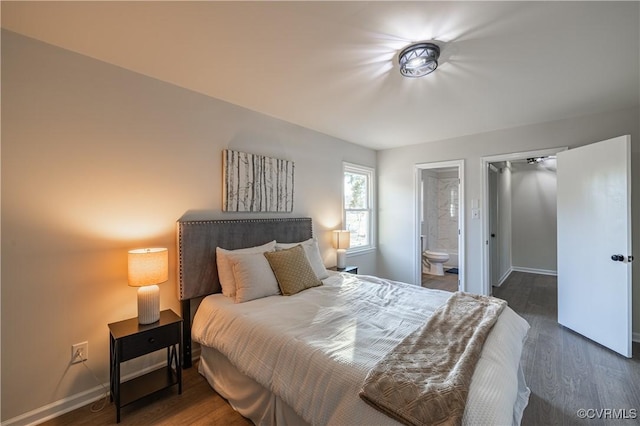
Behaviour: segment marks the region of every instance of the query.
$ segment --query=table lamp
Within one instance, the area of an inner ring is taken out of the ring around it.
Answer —
[[[128,285],[134,287],[138,287],[138,318],[139,324],[150,324],[159,320],[160,316],[160,297],[158,284],[162,283],[168,280],[168,250],[165,248],[146,248],[144,249],[129,250],[128,255]]]
[[[333,247],[337,249],[337,268],[342,269],[346,267],[346,251],[350,246],[350,232],[347,230],[333,230]]]

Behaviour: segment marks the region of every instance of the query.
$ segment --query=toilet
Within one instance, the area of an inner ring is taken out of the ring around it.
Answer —
[[[433,275],[444,276],[443,264],[449,260],[449,255],[450,254],[446,253],[427,250],[422,253],[423,259],[423,263],[428,264],[428,269],[427,273]]]

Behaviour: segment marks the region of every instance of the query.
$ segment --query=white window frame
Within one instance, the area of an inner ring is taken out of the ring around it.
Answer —
[[[375,251],[376,247],[376,207],[375,188],[376,178],[375,169],[370,167],[347,162],[343,162],[342,197],[343,225],[346,229],[346,217],[347,211],[357,211],[362,209],[347,209],[345,205],[344,176],[347,172],[367,175],[368,183],[368,189],[367,193],[368,203],[368,209],[365,210],[369,212],[369,244],[365,246],[354,247],[347,250],[347,254],[359,254],[367,252]]]

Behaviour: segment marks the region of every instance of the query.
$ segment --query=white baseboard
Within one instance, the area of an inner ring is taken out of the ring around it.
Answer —
[[[500,287],[507,279],[513,270],[511,269],[513,268],[509,268],[499,279],[497,285],[496,283],[495,287]]]
[[[632,332],[632,341],[635,342],[640,342],[640,332]]]
[[[95,386],[94,388],[72,395],[8,420],[1,423],[1,426],[25,426],[36,425],[97,401],[105,396],[104,389],[100,386]],[[166,366],[166,361],[164,361],[127,375],[121,378],[122,382],[146,373],[161,367]],[[199,358],[200,352],[200,347],[193,349],[192,356],[192,360],[195,361]],[[102,385],[109,391],[110,386],[109,382]]]
[[[102,386],[97,386],[93,388],[62,399],[8,420],[2,422],[2,426],[17,425],[36,425],[96,401],[105,396]],[[109,383],[107,383],[105,388],[109,389]]]
[[[549,270],[532,268],[522,267],[512,266],[512,271],[513,271],[538,274],[544,275],[557,276],[557,271],[555,270]]]

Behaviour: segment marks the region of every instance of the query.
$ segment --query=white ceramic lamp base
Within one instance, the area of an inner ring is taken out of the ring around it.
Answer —
[[[337,259],[336,257],[337,264],[337,268],[341,269],[346,268],[346,250],[344,249],[337,249]]]
[[[139,287],[137,294],[138,294],[138,316],[139,324],[150,324],[159,320],[160,316],[160,298],[159,287],[156,285]]]

